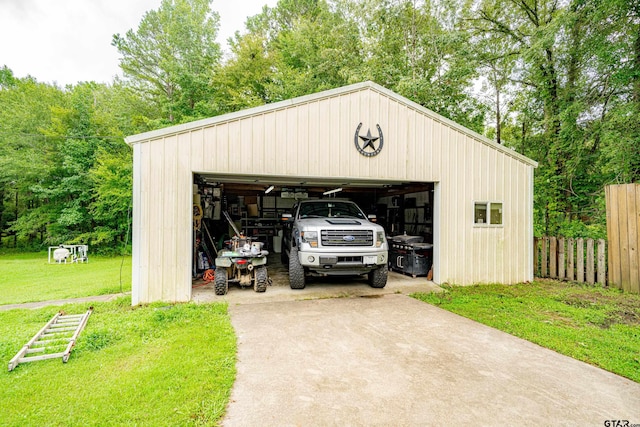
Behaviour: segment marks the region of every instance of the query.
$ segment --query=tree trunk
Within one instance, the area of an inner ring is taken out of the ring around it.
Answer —
[[[527,132],[526,123],[524,119],[522,120],[521,135],[521,149],[520,153],[524,155],[526,155],[525,148],[526,150],[526,140]]]
[[[546,128],[547,134],[555,140],[555,137],[560,133],[559,106],[558,85],[557,74],[555,69],[553,53],[551,49],[545,49],[546,61],[540,65],[542,73],[543,80],[542,84],[545,89],[544,99],[545,117],[547,119]]]
[[[19,216],[19,193],[17,188],[16,187],[15,198],[15,221],[17,221]],[[18,247],[17,246],[17,234],[18,233],[14,232],[14,248]]]
[[[634,43],[634,67],[635,73],[633,73],[633,99],[636,104],[640,104],[640,31],[638,31]]]

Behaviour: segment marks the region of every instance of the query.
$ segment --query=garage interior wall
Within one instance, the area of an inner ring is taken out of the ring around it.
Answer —
[[[533,173],[536,163],[408,100],[370,81],[341,88],[133,136],[125,139],[134,149],[133,265],[132,304],[156,301],[187,301],[191,298],[192,196],[193,173],[270,177],[330,177],[347,182],[354,180],[419,182],[435,182],[435,206],[434,255],[437,265],[434,282],[463,284],[496,282],[513,283],[532,280],[533,198]],[[376,157],[364,157],[354,148],[354,135],[360,122],[364,134],[368,128],[375,134],[378,125],[384,136],[384,147]],[[478,201],[503,203],[503,224],[498,227],[474,225],[474,204]]]

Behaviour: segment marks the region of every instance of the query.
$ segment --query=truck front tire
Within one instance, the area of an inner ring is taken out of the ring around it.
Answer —
[[[381,267],[374,270],[368,273],[368,277],[369,285],[373,288],[385,288],[387,281],[388,269],[386,264]]]
[[[292,247],[289,256],[289,271],[290,289],[304,289],[306,284],[305,281],[305,274],[304,267],[300,263],[298,256],[298,251],[297,247]]]

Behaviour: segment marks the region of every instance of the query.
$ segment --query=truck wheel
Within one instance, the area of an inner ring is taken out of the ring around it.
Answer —
[[[254,274],[255,274],[254,279],[254,291],[259,293],[265,292],[268,282],[268,276],[267,267],[259,267],[255,269]]]
[[[227,294],[228,290],[227,269],[225,268],[219,268],[215,270],[214,282],[215,284],[215,295],[223,295]]]
[[[298,258],[298,252],[297,247],[292,247],[289,256],[289,271],[290,289],[305,289],[305,274],[304,269],[300,262]]]
[[[368,273],[368,279],[369,283],[372,288],[383,288],[386,286],[388,273],[388,269],[386,265],[380,267]]]

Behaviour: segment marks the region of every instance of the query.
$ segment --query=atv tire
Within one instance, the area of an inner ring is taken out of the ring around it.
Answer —
[[[298,256],[298,251],[297,247],[292,247],[289,256],[289,273],[290,289],[305,289],[305,274],[304,267],[300,263]]]
[[[369,285],[373,288],[385,288],[387,281],[388,269],[386,264],[381,267],[374,270],[368,273],[368,279]]]
[[[265,292],[268,282],[268,276],[267,267],[262,266],[255,269],[254,274],[255,274],[254,279],[254,291],[260,293]]]
[[[226,295],[228,291],[228,284],[227,269],[222,267],[215,270],[214,282],[215,284],[215,295]]]

